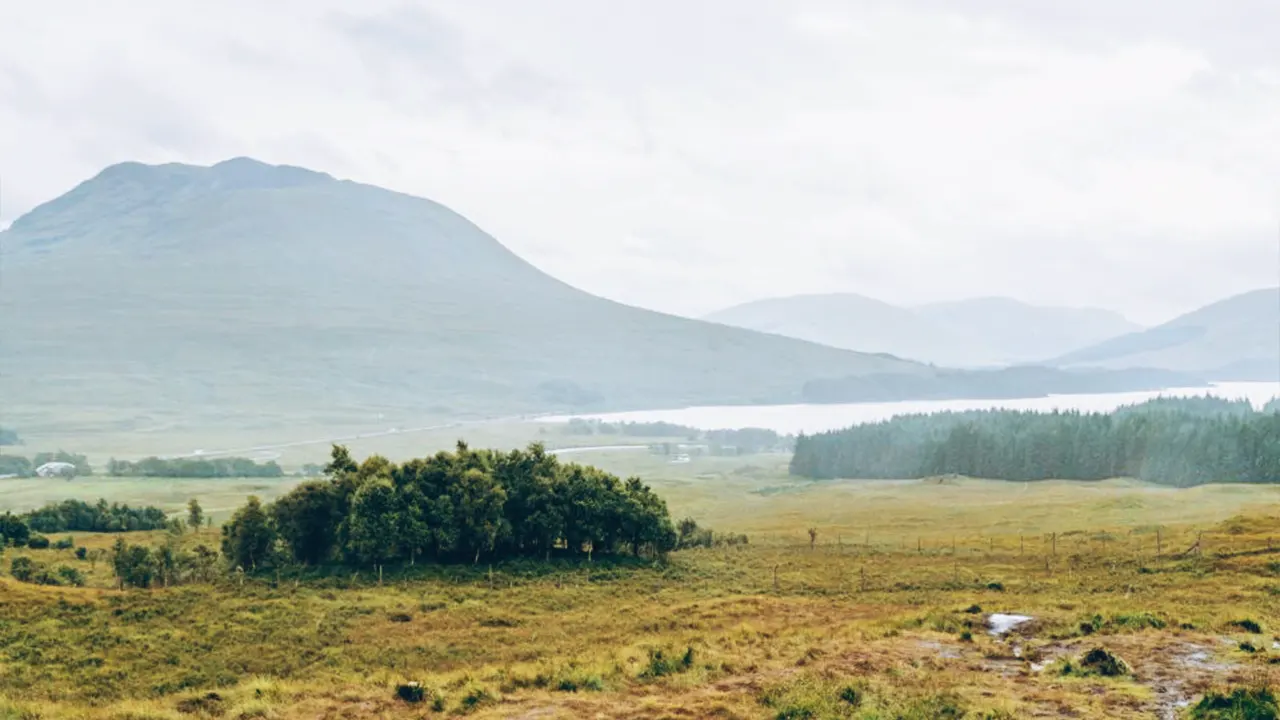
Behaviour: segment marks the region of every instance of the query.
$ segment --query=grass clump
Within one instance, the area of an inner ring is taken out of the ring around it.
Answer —
[[[485,688],[477,686],[468,689],[459,702],[458,711],[461,714],[468,714],[476,711],[497,701],[496,697]]]
[[[660,649],[650,649],[648,661],[640,676],[645,679],[654,679],[686,672],[693,666],[695,659],[695,651],[690,645],[681,656],[677,657]]]
[[[1207,694],[1191,710],[1189,716],[1190,720],[1280,720],[1280,705],[1270,688],[1237,688],[1228,693],[1211,692]]]
[[[855,684],[841,683],[834,679],[816,674],[804,674],[790,681],[773,685],[762,692],[757,699],[759,703],[773,711],[772,717],[778,720],[833,720],[857,717],[857,710],[863,706],[866,694],[865,688]]]
[[[1083,654],[1074,664],[1070,661],[1065,662],[1062,668],[1062,674],[1081,677],[1097,676],[1102,677],[1119,677],[1129,675],[1131,671],[1129,666],[1125,661],[1108,650],[1101,647],[1096,647]]]

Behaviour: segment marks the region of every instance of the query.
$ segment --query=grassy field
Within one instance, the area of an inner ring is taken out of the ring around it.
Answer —
[[[1280,542],[1280,492],[1269,486],[1209,486],[1179,491],[1128,482],[1016,484],[960,479],[907,482],[801,482],[785,476],[785,457],[703,458],[679,466],[643,452],[584,453],[574,459],[645,477],[668,499],[675,517],[691,515],[718,530],[749,533],[751,545],[676,552],[667,563],[526,564],[401,568],[387,574],[381,586],[370,572],[317,572],[142,591],[117,592],[104,562],[78,561],[70,550],[6,550],[6,562],[19,554],[80,568],[89,576],[86,588],[44,588],[0,577],[0,718],[335,718],[467,715],[479,718],[665,717],[670,718],[1175,718],[1212,687],[1265,685],[1280,653],[1272,647],[1280,619]],[[248,489],[270,498],[288,483],[88,479],[64,483],[119,499],[153,502],[175,510],[192,495],[210,507],[231,508]],[[1081,671],[1079,657],[1097,646],[1117,654],[1133,671],[1117,678]],[[1035,618],[1007,636],[992,636],[985,625],[991,612],[1022,613]],[[37,503],[63,490],[9,486],[3,503]],[[397,687],[414,680],[427,689],[420,704],[397,699]],[[76,535],[75,544],[106,549],[114,536]],[[181,542],[217,546],[215,529],[187,535]],[[158,533],[129,538],[160,542]]]

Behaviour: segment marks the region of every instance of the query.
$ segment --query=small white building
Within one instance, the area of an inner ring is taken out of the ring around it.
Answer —
[[[38,477],[48,478],[55,477],[74,477],[76,473],[75,465],[65,462],[60,462],[56,461],[43,464],[34,470]]]

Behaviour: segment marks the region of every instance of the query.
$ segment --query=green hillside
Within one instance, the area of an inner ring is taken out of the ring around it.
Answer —
[[[1149,330],[1125,335],[1065,355],[1053,363],[1061,366],[1115,368],[1136,367],[1158,368],[1200,374],[1213,380],[1280,380],[1280,288],[1270,288],[1241,294],[1204,307]]]
[[[471,417],[548,411],[796,401],[808,379],[880,372],[929,372],[919,365],[632,308],[581,292],[537,270],[459,215],[434,202],[299,169],[238,159],[211,166],[118,164],[19,219],[0,238],[0,316],[5,318],[0,374],[6,424],[24,430],[35,424],[102,426],[268,422],[293,416],[344,422],[354,416]]]

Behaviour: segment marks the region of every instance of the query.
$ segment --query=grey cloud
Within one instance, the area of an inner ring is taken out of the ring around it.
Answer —
[[[1051,304],[1104,304],[1150,322],[1242,289],[1275,282],[1277,179],[1280,169],[1280,63],[1268,29],[1280,26],[1280,5],[1266,2],[975,0],[962,5],[941,0],[780,3],[762,0],[608,3],[595,0],[386,2],[224,2],[197,22],[157,0],[112,9],[113,35],[89,32],[29,3],[14,11],[22,22],[0,26],[0,156],[22,179],[18,204],[46,200],[116,159],[210,161],[243,154],[305,166],[434,198],[465,214],[537,264],[578,286],[640,305],[693,314],[766,295],[845,290],[907,303],[1000,293]],[[144,64],[108,50],[127,43]],[[108,12],[84,0],[81,14]]]

